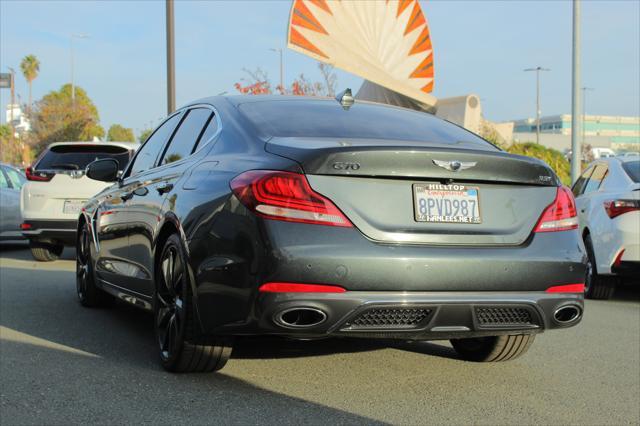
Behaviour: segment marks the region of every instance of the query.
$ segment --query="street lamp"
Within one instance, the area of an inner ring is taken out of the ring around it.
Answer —
[[[527,72],[536,71],[536,141],[539,145],[540,141],[539,139],[540,137],[540,71],[550,71],[550,69],[539,67],[526,69],[523,71]]]
[[[581,89],[583,94],[582,99],[583,108],[582,121],[582,142],[583,146],[585,145],[586,133],[586,92],[595,90],[594,88],[588,87],[582,87]]]
[[[279,53],[280,65],[280,82],[281,94],[284,94],[283,73],[283,52],[282,48],[270,48],[269,50],[274,52],[278,52]]]
[[[166,44],[167,66],[167,105],[168,115],[172,113],[175,109],[175,54],[174,31],[174,0],[166,0]]]
[[[74,74],[74,44],[73,42],[74,38],[81,39],[86,39],[91,37],[87,34],[83,33],[79,33],[75,34],[70,34],[70,58],[71,80],[71,92],[72,104],[75,104],[75,95]]]

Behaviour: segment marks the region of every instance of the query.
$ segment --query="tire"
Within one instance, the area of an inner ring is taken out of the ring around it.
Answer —
[[[610,276],[598,275],[597,270],[593,247],[592,240],[589,234],[587,234],[584,239],[585,247],[587,252],[588,260],[585,282],[585,298],[594,299],[606,300],[612,297],[619,280],[614,276]]]
[[[113,297],[102,290],[95,285],[95,277],[91,255],[91,238],[90,231],[85,223],[79,233],[76,252],[76,291],[80,304],[85,307],[90,307],[109,306],[113,301]]]
[[[193,306],[191,282],[186,255],[179,237],[175,234],[169,237],[163,247],[155,269],[155,289],[153,301],[155,333],[158,344],[161,364],[167,371],[180,373],[197,372],[212,372],[221,369],[227,362],[231,354],[232,348],[230,339],[221,337],[209,339],[205,342],[195,342],[196,319]]]
[[[450,341],[453,347],[460,356],[467,361],[482,362],[496,362],[512,360],[524,354],[529,348],[535,339],[535,335],[505,335],[501,336],[496,336],[472,338],[460,339],[451,339]]]
[[[64,247],[63,245],[59,245],[39,242],[35,241],[30,241],[29,244],[32,255],[36,261],[48,262],[58,260],[63,251]]]

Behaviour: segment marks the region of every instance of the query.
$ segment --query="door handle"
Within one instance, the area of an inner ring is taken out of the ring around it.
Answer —
[[[133,198],[134,195],[133,192],[130,192],[125,194],[120,197],[123,202],[125,202]]]
[[[169,192],[173,189],[174,185],[170,183],[166,183],[165,185],[159,186],[155,189],[158,191],[159,195],[162,195]]]

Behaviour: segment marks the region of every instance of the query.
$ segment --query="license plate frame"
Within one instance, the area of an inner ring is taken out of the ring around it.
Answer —
[[[413,199],[414,221],[422,223],[459,224],[469,225],[482,223],[482,219],[480,207],[480,188],[477,186],[473,186],[458,184],[451,184],[416,183],[412,184]],[[466,208],[467,214],[462,215],[462,201],[466,201]],[[451,215],[447,215],[429,214],[434,212],[438,213],[448,213],[450,208]],[[457,205],[454,205],[454,200],[458,201]],[[431,198],[434,203],[428,203]],[[473,212],[468,212],[470,208]],[[436,202],[439,198],[440,203]],[[426,200],[422,203],[421,204],[421,200]]]
[[[84,205],[86,202],[86,200],[82,200],[72,199],[70,200],[65,200],[63,206],[63,214],[80,214]]]

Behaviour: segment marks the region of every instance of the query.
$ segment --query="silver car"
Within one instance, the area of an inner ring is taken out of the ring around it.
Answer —
[[[4,163],[0,163],[0,241],[5,240],[18,240],[23,238],[20,227],[22,221],[20,210],[20,192],[23,185],[26,181],[25,176],[17,169]]]

